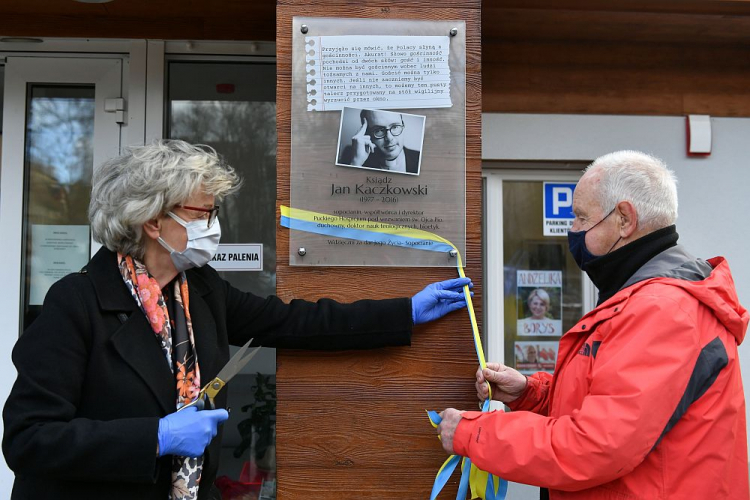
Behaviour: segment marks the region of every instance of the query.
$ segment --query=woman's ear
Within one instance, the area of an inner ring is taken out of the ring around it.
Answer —
[[[143,231],[146,235],[152,239],[156,240],[160,237],[161,229],[161,222],[160,218],[154,218],[149,220],[143,224]]]

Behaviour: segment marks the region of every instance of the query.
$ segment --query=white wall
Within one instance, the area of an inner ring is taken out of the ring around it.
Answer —
[[[579,160],[590,161],[603,154],[622,149],[637,149],[659,157],[677,173],[680,205],[677,226],[681,242],[695,255],[704,258],[720,255],[726,256],[732,268],[740,300],[750,307],[750,260],[747,256],[750,237],[747,232],[746,217],[750,212],[750,118],[712,118],[713,146],[709,157],[688,157],[686,153],[686,130],[684,117],[659,117],[558,115],[483,114],[483,160]],[[744,345],[745,359],[750,363],[750,346]],[[750,375],[750,364],[743,364],[746,372]]]
[[[707,157],[688,157],[686,153],[686,117],[605,116],[597,115],[489,114],[484,114],[482,132],[482,159],[487,160],[592,160],[603,154],[624,149],[636,149],[656,156],[665,161],[678,177],[679,213],[677,228],[681,243],[694,255],[705,259],[722,254],[727,258],[733,273],[739,297],[745,307],[750,307],[750,238],[747,221],[750,209],[750,118],[712,118],[712,154]],[[739,347],[746,401],[750,401],[750,339]]]

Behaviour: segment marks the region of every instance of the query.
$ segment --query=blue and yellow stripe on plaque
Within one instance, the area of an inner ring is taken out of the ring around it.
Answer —
[[[281,225],[295,230],[335,237],[373,243],[379,243],[401,247],[405,247],[437,252],[448,252],[456,247],[453,244],[433,233],[421,230],[378,222],[325,214],[281,206]],[[462,267],[460,261],[459,257],[459,267]]]
[[[457,248],[448,240],[428,231],[378,222],[326,214],[282,206],[280,224],[290,229],[334,237],[373,243],[379,243],[428,251],[443,252],[456,251],[458,275],[465,278],[461,255]],[[456,500],[464,500],[471,489],[471,499],[480,498],[486,500],[505,500],[508,482],[475,467],[468,458],[452,455],[446,460],[437,473],[430,498],[434,500],[443,488],[460,462],[462,473]],[[471,323],[476,353],[482,369],[487,366],[469,288],[465,285],[464,292]],[[432,427],[437,427],[441,420],[437,412],[427,411]],[[482,412],[488,412],[491,396],[482,404]]]

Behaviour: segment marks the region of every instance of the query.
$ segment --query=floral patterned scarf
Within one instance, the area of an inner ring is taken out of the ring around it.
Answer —
[[[183,272],[171,283],[162,290],[143,264],[129,256],[118,255],[119,269],[124,282],[151,325],[169,366],[176,379],[176,409],[194,400],[201,388],[200,375],[191,320],[189,310],[189,296],[186,276]],[[174,456],[172,463],[172,489],[168,500],[192,500],[197,498],[203,463],[203,457],[192,458]]]

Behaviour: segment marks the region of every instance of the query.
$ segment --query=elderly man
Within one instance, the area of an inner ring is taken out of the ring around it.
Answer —
[[[352,138],[351,152],[346,153],[353,155],[349,161],[343,161],[351,165],[384,170],[392,172],[415,174],[419,173],[419,152],[404,147],[403,140],[403,134],[405,127],[401,114],[389,111],[364,109],[360,114],[362,126]]]
[[[599,289],[599,304],[561,338],[555,374],[538,373],[528,378],[511,368],[494,363],[476,373],[479,399],[487,398],[489,382],[493,398],[509,405],[513,412],[477,413],[445,409],[439,430],[445,451],[469,457],[478,467],[509,480],[549,488],[550,499],[749,499],[745,407],[737,348],[748,327],[748,313],[739,303],[727,262],[721,256],[707,261],[695,258],[679,245],[674,223],[677,216],[676,180],[661,161],[643,153],[623,151],[600,157],[587,168],[575,191],[573,205],[575,219],[568,243],[575,260]]]

